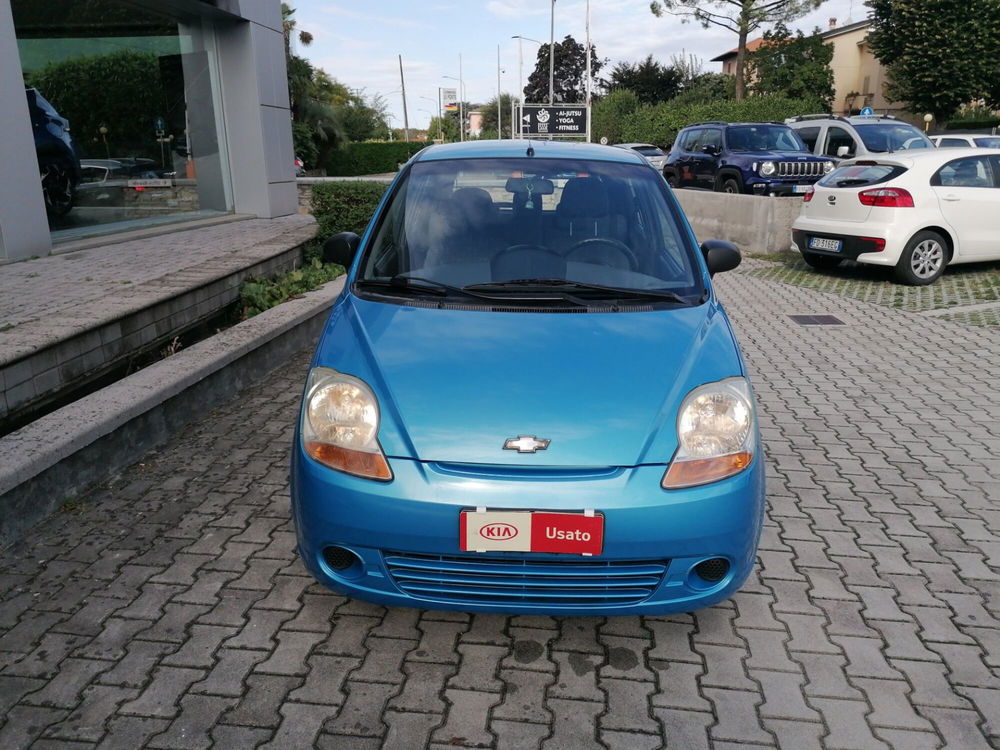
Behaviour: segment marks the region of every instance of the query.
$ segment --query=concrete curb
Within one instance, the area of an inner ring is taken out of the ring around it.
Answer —
[[[316,340],[331,306],[344,287],[343,277],[318,289],[260,314],[50,414],[0,440],[0,547],[12,543],[35,523],[58,508],[66,500],[132,462],[195,417],[230,398],[242,388],[279,366],[292,354]]]

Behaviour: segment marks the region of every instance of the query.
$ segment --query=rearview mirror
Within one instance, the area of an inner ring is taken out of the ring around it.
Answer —
[[[347,268],[351,266],[359,245],[360,239],[358,235],[352,232],[342,232],[328,238],[323,245],[323,258],[325,262],[339,264]]]
[[[711,277],[718,273],[733,270],[741,264],[741,253],[735,245],[727,241],[712,239],[702,243],[701,248]]]

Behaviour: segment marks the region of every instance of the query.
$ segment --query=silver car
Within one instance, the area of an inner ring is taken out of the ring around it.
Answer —
[[[641,155],[653,166],[661,172],[666,160],[667,154],[657,147],[651,144],[639,143],[624,143],[620,144],[614,144],[615,147],[633,150]]]
[[[784,121],[797,132],[812,153],[819,156],[826,156],[838,161],[847,158],[857,158],[912,149],[933,148],[932,144],[925,134],[911,124],[888,115],[855,116],[845,117],[821,114],[797,116]]]

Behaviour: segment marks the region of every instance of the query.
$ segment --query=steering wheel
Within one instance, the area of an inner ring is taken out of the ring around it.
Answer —
[[[574,244],[565,252],[565,259],[570,260],[573,255],[583,251],[592,250],[600,246],[605,248],[609,248],[618,253],[625,259],[628,270],[636,270],[638,266],[638,261],[632,250],[625,244],[615,239],[598,237],[585,239]],[[598,255],[606,255],[605,251],[598,251]],[[624,267],[619,264],[611,264],[615,267]]]

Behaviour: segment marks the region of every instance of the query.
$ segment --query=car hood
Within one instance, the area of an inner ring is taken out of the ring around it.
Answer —
[[[820,157],[807,152],[789,151],[765,151],[743,152],[735,151],[732,153],[747,157],[752,157],[755,161],[829,161],[828,157]]]
[[[537,313],[434,309],[361,300],[345,291],[332,313],[313,362],[363,379],[373,388],[381,408],[380,443],[387,456],[433,462],[572,467],[630,466],[668,463],[676,448],[676,415],[683,398],[694,386],[742,374],[742,363],[726,316],[715,299],[697,307],[625,313]],[[529,435],[552,441],[544,452],[524,453],[503,449],[506,439]]]

